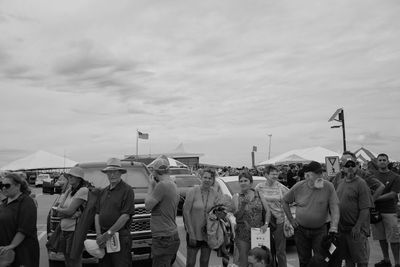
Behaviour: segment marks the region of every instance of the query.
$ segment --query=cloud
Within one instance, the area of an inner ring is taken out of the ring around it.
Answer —
[[[385,150],[400,156],[390,145],[397,141],[400,131],[396,124],[400,98],[398,70],[400,66],[400,37],[398,30],[400,4],[393,0],[378,4],[372,0],[337,1],[326,3],[310,0],[299,3],[291,1],[256,1],[251,5],[237,0],[189,2],[174,1],[162,2],[122,1],[112,6],[106,1],[81,1],[57,3],[53,1],[40,0],[40,4],[29,4],[16,1],[7,2],[0,13],[0,86],[4,92],[0,101],[0,113],[5,114],[4,127],[0,131],[5,142],[19,150],[24,137],[29,139],[26,149],[33,150],[43,146],[51,151],[70,150],[74,159],[82,160],[114,153],[128,153],[135,150],[132,134],[137,128],[150,133],[152,146],[143,142],[143,151],[169,149],[182,142],[205,153],[210,161],[241,165],[248,160],[248,147],[258,145],[261,152],[266,153],[266,133],[273,134],[273,154],[295,148],[319,145],[338,151],[342,148],[341,129],[331,129],[327,120],[337,108],[343,107],[345,111],[348,146],[355,148],[364,142],[377,150]],[[21,128],[29,128],[33,134],[27,137],[21,133]],[[26,98],[28,103],[14,105]]]

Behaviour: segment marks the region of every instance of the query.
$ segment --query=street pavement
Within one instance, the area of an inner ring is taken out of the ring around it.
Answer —
[[[38,233],[38,237],[40,245],[40,267],[48,267],[48,262],[47,251],[45,246],[46,240],[46,225],[47,215],[51,207],[57,196],[55,195],[42,194],[42,188],[32,188],[32,191],[36,194],[36,198],[38,202],[38,218],[37,223]],[[177,220],[178,228],[181,241],[181,245],[177,254],[177,262],[172,266],[176,267],[180,266],[183,267],[186,263],[186,245],[185,232],[182,217],[178,215]],[[373,267],[375,263],[381,260],[381,251],[378,242],[374,241],[370,237],[370,260],[369,267]],[[288,267],[298,267],[299,265],[295,246],[288,244],[287,251]],[[222,266],[221,258],[218,258],[215,252],[213,252],[210,259],[210,267],[217,267]],[[394,262],[391,255],[392,263]],[[142,263],[140,266],[144,266]]]

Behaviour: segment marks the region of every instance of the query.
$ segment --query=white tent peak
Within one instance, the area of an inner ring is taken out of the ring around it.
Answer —
[[[183,143],[180,143],[173,151],[173,153],[186,153],[186,151],[185,151]]]
[[[19,170],[40,169],[63,168],[68,168],[72,167],[78,163],[68,158],[63,157],[41,150],[38,151],[21,159],[18,159],[2,167],[1,170]]]
[[[320,146],[312,147],[301,149],[297,149],[289,151],[274,157],[268,160],[261,162],[256,166],[259,166],[273,164],[282,163],[284,162],[288,164],[291,158],[296,158],[298,162],[302,160],[299,159],[304,159],[304,161],[316,161],[321,163],[325,163],[325,156],[342,156],[338,153],[330,150]]]

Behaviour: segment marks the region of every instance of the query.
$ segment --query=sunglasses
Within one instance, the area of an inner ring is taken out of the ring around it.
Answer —
[[[3,189],[3,188],[10,189],[12,185],[8,183],[0,183],[0,188]]]
[[[353,162],[348,162],[343,166],[346,168],[352,167],[352,168],[356,167],[356,164]]]

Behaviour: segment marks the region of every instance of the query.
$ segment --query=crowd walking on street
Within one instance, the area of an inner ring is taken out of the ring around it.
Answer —
[[[367,267],[370,261],[369,237],[378,242],[382,253],[382,261],[374,263],[375,267],[391,267],[390,252],[396,267],[400,267],[400,234],[398,224],[397,206],[400,189],[400,176],[389,169],[389,157],[385,154],[379,154],[374,162],[363,170],[353,153],[346,150],[340,160],[340,172],[331,177],[326,176],[324,168],[319,162],[312,161],[302,166],[290,166],[287,171],[286,186],[281,181],[281,172],[275,165],[268,166],[262,171],[266,180],[255,185],[251,170],[244,169],[236,175],[240,190],[231,196],[224,195],[216,183],[217,171],[209,168],[198,171],[201,183],[191,188],[186,194],[182,212],[186,238],[186,267],[195,267],[199,257],[199,267],[209,267],[211,251],[216,250],[239,267],[258,266],[287,267],[286,248],[287,239],[293,234],[300,267],[319,266],[342,267],[344,262],[347,267],[355,266]],[[82,266],[81,256],[77,256],[72,244],[85,235],[76,223],[82,220],[93,221],[97,238],[86,247],[98,258],[99,266],[132,267],[130,223],[135,212],[135,190],[121,179],[127,171],[118,158],[110,158],[102,172],[107,177],[108,186],[91,192],[83,169],[77,166],[72,168],[65,175],[69,183],[52,211],[60,217],[59,232],[57,246],[64,255],[65,266],[74,267]],[[39,266],[39,245],[37,237],[37,206],[24,176],[18,173],[8,173],[1,178],[0,231],[0,266]],[[166,156],[160,156],[149,165],[150,179],[144,206],[150,212],[151,246],[152,267],[171,266],[175,261],[181,242],[176,221],[179,193],[176,183],[169,173],[170,163]],[[262,233],[270,231],[271,243],[269,247],[252,247],[251,228],[259,228]],[[210,214],[218,206],[224,212],[216,213],[217,228],[210,226]],[[233,240],[232,250],[227,246],[229,239]],[[226,266],[227,261],[222,258],[222,265]]]

